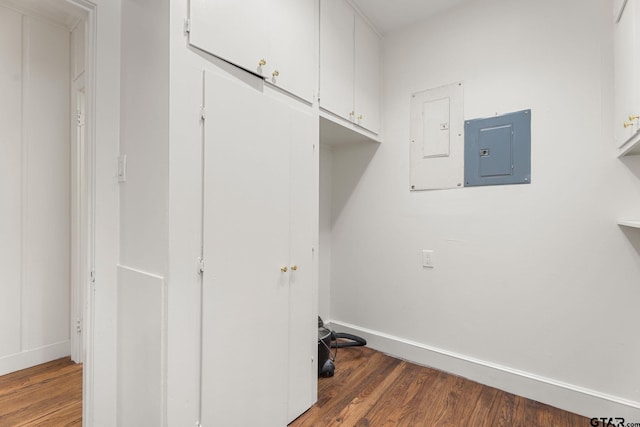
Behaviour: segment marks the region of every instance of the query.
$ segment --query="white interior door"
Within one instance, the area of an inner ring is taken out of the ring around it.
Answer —
[[[288,347],[289,237],[290,153],[286,106],[262,94],[260,80],[253,86],[205,73],[204,178],[204,241],[202,369],[202,424],[214,426],[282,426],[286,424]]]
[[[316,361],[317,352],[317,285],[314,279],[316,272],[313,248],[318,232],[318,180],[318,167],[317,146],[319,138],[317,116],[309,112],[292,110],[290,115],[291,149],[291,179],[290,258],[289,331],[289,377],[288,422],[293,420],[309,408],[317,400],[317,366]]]

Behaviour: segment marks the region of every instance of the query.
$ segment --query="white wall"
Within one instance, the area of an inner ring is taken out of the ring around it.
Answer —
[[[121,108],[120,153],[127,155],[127,180],[120,185],[121,228],[120,233],[120,260],[122,264],[161,275],[166,273],[168,258],[168,169],[169,91],[168,1],[159,2],[154,0],[122,0]]]
[[[0,92],[3,98],[0,108],[0,143],[2,150],[0,165],[3,175],[0,191],[2,224],[0,230],[2,245],[0,256],[0,321],[3,332],[0,338],[0,375],[61,357],[69,355],[70,235],[70,213],[69,66],[69,35],[66,27],[0,6]]]
[[[83,423],[89,426],[116,426],[116,366],[117,272],[119,232],[118,185],[116,177],[119,134],[120,130],[120,40],[121,0],[95,0],[92,4],[79,0],[72,1],[81,5],[90,13],[91,25],[86,37],[91,48],[88,52],[87,61],[89,73],[87,80],[87,133],[94,144],[89,144],[89,157],[94,168],[90,183],[95,191],[90,202],[92,210],[91,222],[94,229],[92,263],[95,273],[95,280],[88,298],[90,317],[86,319],[85,329],[90,331],[84,368],[83,411]]]
[[[120,183],[120,259],[117,298],[117,425],[164,425],[165,372],[166,330],[164,321],[166,317],[165,278],[168,269],[169,135],[169,1],[145,0],[122,0],[122,14],[120,138],[120,153],[126,155],[126,182]]]
[[[332,202],[333,150],[329,147],[325,146],[321,146],[319,151],[320,155],[319,163],[320,167],[319,174],[319,230],[318,261],[318,309],[320,317],[325,321],[330,320],[331,266],[331,240],[332,214]]]
[[[637,305],[640,298],[640,239],[637,231],[620,229],[615,219],[640,213],[640,163],[632,159],[623,162],[615,158],[612,125],[612,24],[610,4],[596,0],[540,1],[483,0],[467,2],[422,24],[384,38],[384,141],[375,153],[363,145],[333,151],[333,192],[331,319],[339,325],[369,337],[373,346],[573,411],[596,417],[607,409],[638,415],[640,406],[640,343],[637,338]],[[410,93],[464,80],[464,118],[484,117],[528,108],[532,108],[532,184],[421,192],[409,192],[409,135]],[[421,268],[421,249],[435,250],[435,269]]]

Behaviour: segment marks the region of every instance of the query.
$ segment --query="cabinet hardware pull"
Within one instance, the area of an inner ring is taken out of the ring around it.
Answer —
[[[632,121],[640,118],[640,115],[630,115],[629,118],[630,121]]]
[[[624,128],[627,128],[631,126],[634,126],[634,123],[627,121],[626,120],[623,124]]]
[[[275,77],[279,76],[279,72],[278,70],[274,70],[272,74],[273,77]]]
[[[358,120],[363,120],[363,115],[359,115],[358,118]]]
[[[289,269],[285,266],[284,266],[280,268],[281,272],[286,273],[288,270]]]
[[[259,64],[259,66],[263,66],[267,64],[267,63],[265,59],[260,59]]]
[[[293,271],[297,271],[298,267],[297,265],[293,265],[292,267],[291,265],[291,270]]]

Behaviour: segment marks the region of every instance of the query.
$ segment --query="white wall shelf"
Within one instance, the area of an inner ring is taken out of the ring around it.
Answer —
[[[618,225],[634,228],[639,228],[640,230],[640,220],[634,220],[620,219],[622,220],[618,220]]]
[[[323,145],[335,146],[356,143],[369,142],[380,143],[382,142],[379,136],[355,124],[336,116],[332,113],[320,109],[319,113],[320,119],[320,143]]]
[[[618,157],[621,157],[635,155],[640,155],[640,132],[636,132],[624,145],[622,145],[619,152]]]

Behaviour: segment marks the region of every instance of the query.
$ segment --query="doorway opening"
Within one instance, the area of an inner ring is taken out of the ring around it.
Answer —
[[[4,160],[0,167],[12,175],[0,189],[0,195],[7,201],[1,213],[7,219],[0,233],[11,239],[4,262],[0,262],[0,277],[5,285],[0,293],[4,301],[1,319],[5,325],[16,325],[9,333],[0,338],[0,375],[67,356],[77,363],[83,363],[83,416],[91,412],[93,300],[92,295],[94,255],[94,170],[95,158],[93,114],[94,110],[94,53],[95,4],[86,0],[0,0],[0,84],[5,102],[0,103],[0,112],[4,118],[0,140]]]

